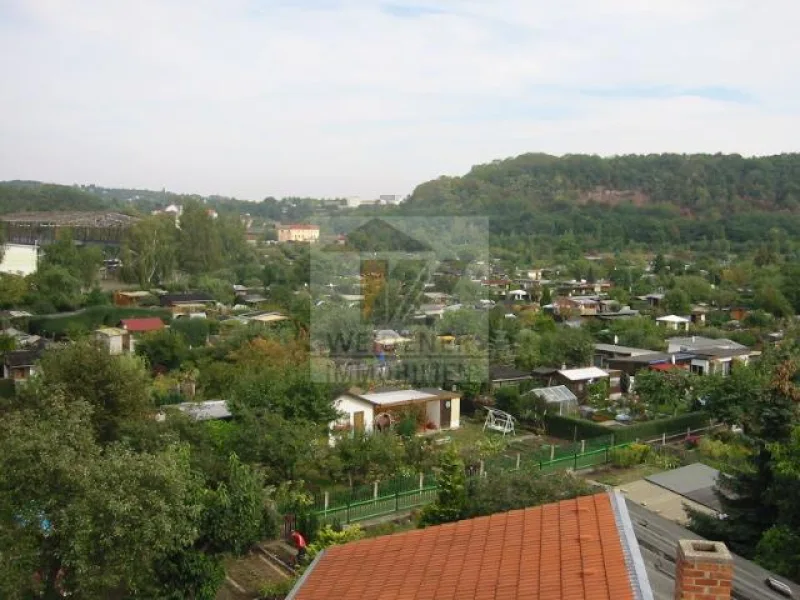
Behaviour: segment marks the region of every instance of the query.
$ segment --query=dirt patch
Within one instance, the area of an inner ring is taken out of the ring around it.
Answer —
[[[257,553],[254,552],[244,557],[225,561],[226,575],[244,589],[244,593],[238,590],[234,586],[227,582],[220,591],[217,600],[242,600],[246,599],[251,600],[259,597],[261,589],[265,584],[286,581],[280,574]]]

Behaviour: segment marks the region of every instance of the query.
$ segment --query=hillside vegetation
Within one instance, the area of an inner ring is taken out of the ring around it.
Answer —
[[[88,211],[103,210],[108,208],[108,204],[96,196],[70,186],[15,181],[0,183],[0,214],[5,214],[24,211]]]
[[[792,237],[800,234],[800,153],[747,159],[737,155],[636,155],[607,158],[584,155],[557,157],[541,154],[526,154],[518,157],[476,166],[463,177],[443,177],[419,185],[401,210],[404,214],[478,214],[491,216],[496,245],[516,247],[519,236],[560,236],[572,234],[586,248],[613,249],[636,243],[652,246],[709,244],[714,241],[738,244],[754,244],[772,230],[782,230]]]

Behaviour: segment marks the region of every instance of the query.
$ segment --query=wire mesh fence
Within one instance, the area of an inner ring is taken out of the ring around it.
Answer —
[[[349,488],[332,489],[314,494],[313,512],[322,524],[335,522],[347,524],[406,511],[422,506],[435,500],[437,490],[435,473],[427,473],[410,476],[400,476],[381,482]],[[522,447],[489,457],[476,464],[466,466],[466,476],[479,477],[491,472],[501,471],[534,470],[545,472],[588,469],[610,463],[613,458],[613,451],[630,446],[634,441],[613,445],[614,436],[610,435],[601,438],[537,447]],[[658,438],[640,442],[650,444],[666,444],[673,440],[704,433],[713,428],[706,427],[694,430],[690,429],[663,435]]]

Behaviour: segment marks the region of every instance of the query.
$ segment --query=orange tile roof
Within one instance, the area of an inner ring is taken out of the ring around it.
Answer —
[[[634,587],[614,509],[609,493],[600,494],[494,515],[331,547],[310,567],[289,598],[299,600],[635,600]]]

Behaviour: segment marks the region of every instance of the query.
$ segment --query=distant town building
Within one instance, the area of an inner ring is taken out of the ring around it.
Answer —
[[[319,241],[320,230],[319,226],[308,224],[291,224],[289,225],[281,226],[277,228],[278,238],[278,242],[302,242],[313,243]]]
[[[39,248],[37,245],[17,244],[5,244],[3,247],[3,255],[0,264],[0,273],[28,276],[36,272],[38,264],[39,252]]]

